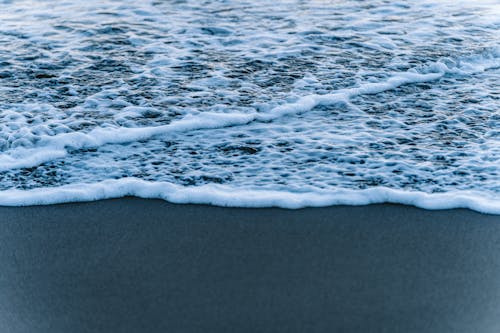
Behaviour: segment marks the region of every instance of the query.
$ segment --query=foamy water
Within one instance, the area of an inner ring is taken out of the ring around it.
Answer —
[[[277,206],[291,208],[328,205],[391,202],[410,204],[429,209],[464,207],[500,215],[500,5],[494,1],[404,1],[176,1],[0,1],[0,205],[27,205],[92,200],[130,195],[187,203],[206,203],[231,206]]]

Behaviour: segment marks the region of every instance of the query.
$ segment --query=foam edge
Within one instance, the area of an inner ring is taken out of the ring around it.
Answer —
[[[346,189],[320,190],[305,192],[298,192],[250,188],[246,189],[236,188],[226,185],[218,185],[210,184],[190,187],[186,187],[166,182],[150,182],[135,178],[124,178],[115,180],[107,180],[97,183],[64,185],[64,186],[26,190],[12,189],[0,191],[0,206],[29,206],[91,201],[132,196],[148,199],[162,199],[172,203],[181,204],[206,204],[227,207],[241,207],[252,208],[275,207],[290,209],[296,209],[308,207],[321,207],[339,205],[363,205],[385,203],[389,203],[409,205],[429,210],[436,210],[462,208],[470,209],[482,213],[500,215],[500,198],[490,197],[480,192],[466,191],[458,191],[443,193],[428,193],[379,187],[361,190]]]

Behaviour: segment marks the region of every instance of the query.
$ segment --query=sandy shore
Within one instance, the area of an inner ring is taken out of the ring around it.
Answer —
[[[174,205],[163,201],[128,198],[95,202],[19,208],[0,207],[0,332],[432,332],[500,332],[500,216],[485,215],[466,210],[429,211],[400,205],[344,206],[296,210],[223,208],[199,205]]]

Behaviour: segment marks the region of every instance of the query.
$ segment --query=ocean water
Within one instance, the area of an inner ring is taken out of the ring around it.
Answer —
[[[500,215],[500,3],[496,1],[356,1],[300,0],[140,1],[121,0],[55,1],[0,0],[0,205],[47,204],[134,195],[183,202],[238,206],[276,206],[292,208],[338,204],[363,204],[392,201],[432,209],[463,207]]]

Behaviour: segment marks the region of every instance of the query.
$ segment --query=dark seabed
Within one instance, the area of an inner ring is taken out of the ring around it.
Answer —
[[[368,332],[500,332],[500,216],[484,215],[467,210],[430,211],[400,205],[342,206],[296,210],[226,208],[197,205],[174,205],[163,201],[128,198],[95,202],[19,208],[0,207],[0,332]]]

